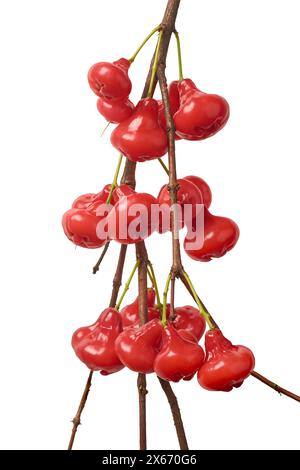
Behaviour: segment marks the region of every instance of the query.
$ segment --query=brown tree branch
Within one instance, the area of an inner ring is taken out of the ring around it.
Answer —
[[[255,371],[254,370],[251,374],[252,376],[260,381],[280,394],[282,394],[298,402],[300,402],[300,396],[297,395],[292,392],[289,391],[280,386],[263,376],[259,373]]]
[[[141,242],[136,245],[136,256],[140,261],[138,269],[139,303],[139,313],[140,325],[145,324],[148,320],[147,284],[147,275],[148,257],[145,243]],[[138,373],[137,384],[139,400],[139,430],[140,450],[147,450],[147,440],[146,417],[146,404],[147,386],[145,374]]]
[[[147,301],[147,263],[148,257],[146,248],[143,241],[136,246],[137,257],[142,261],[139,267],[139,310],[141,325],[147,320],[147,314],[148,310]],[[162,23],[162,27],[164,31],[160,52],[161,59],[165,62],[169,47],[170,40],[175,27],[175,23],[180,3],[180,0],[168,0],[166,9]],[[147,392],[146,383],[146,377],[142,374],[138,374],[139,409],[140,433],[140,449],[146,449],[146,396]],[[125,165],[124,172],[120,183],[127,184],[134,189],[136,184],[135,177],[136,163],[132,162],[127,159]],[[142,98],[147,97],[151,78],[152,66],[154,61],[153,57],[142,96]],[[176,428],[182,426],[182,422],[179,407],[177,413],[173,414],[175,421],[179,420]],[[158,82],[156,76],[153,90]],[[170,384],[167,390],[172,390]]]
[[[177,183],[176,164],[175,139],[175,130],[172,112],[171,113],[167,82],[165,74],[166,62],[166,55],[162,48],[159,59],[157,75],[160,86],[165,112],[168,136],[169,181],[169,188],[171,204],[176,206],[177,200],[177,194],[179,187]],[[174,300],[175,278],[180,277],[185,286],[193,297],[194,297],[183,274],[183,268],[181,259],[177,213],[176,209],[172,211],[172,236],[173,258],[171,284],[171,303],[170,307],[172,319],[174,316]],[[278,392],[300,402],[300,397],[276,384],[254,370],[251,375],[266,385]],[[162,26],[164,37],[170,35],[174,30],[174,25],[162,22]],[[217,324],[202,302],[200,298],[198,298],[207,312],[214,327],[217,328]]]
[[[189,450],[188,445],[183,424],[181,416],[180,407],[179,409],[178,401],[171,387],[170,383],[158,377],[158,379],[165,394],[169,403],[174,422],[175,427],[179,443],[180,449],[183,450]]]
[[[68,450],[72,450],[76,434],[78,427],[81,423],[81,415],[86,403],[89,393],[92,381],[93,371],[90,371],[86,385],[76,414],[72,421],[73,423],[73,427],[68,447]]]
[[[99,258],[97,262],[93,268],[93,274],[96,274],[99,270],[101,264],[104,258],[109,247],[110,242],[107,242],[104,247]]]
[[[69,443],[68,450],[72,450],[74,442],[78,427],[81,423],[81,417],[82,413],[87,401],[92,381],[93,371],[90,371],[78,409],[76,414],[73,420],[73,426]],[[113,281],[113,285],[111,297],[109,307],[114,307],[116,304],[118,294],[121,283],[127,249],[127,245],[122,245],[120,251],[118,262],[115,274]]]
[[[115,307],[120,287],[122,283],[122,278],[125,261],[127,250],[127,245],[121,245],[117,266],[113,281],[113,286],[110,300],[109,307]]]

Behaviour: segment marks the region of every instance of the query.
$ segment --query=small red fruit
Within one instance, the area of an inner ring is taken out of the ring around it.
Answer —
[[[138,322],[139,322],[139,296],[132,303],[126,306],[120,311],[120,315],[122,319],[123,329],[132,326]],[[155,298],[155,292],[153,288],[149,288],[147,291],[148,309],[148,314],[149,320],[159,317],[159,311],[154,308]]]
[[[99,224],[104,221],[111,207],[105,204],[109,193],[110,186],[106,185],[98,194],[85,194],[78,197],[72,204],[72,208],[63,215],[62,221],[63,229],[68,239],[77,245],[86,248],[100,248],[107,242],[107,234],[98,230]],[[101,213],[96,213],[100,206],[103,206]],[[112,199],[112,204],[114,203],[114,199]]]
[[[229,116],[229,106],[226,100],[221,96],[213,94],[206,94],[198,89],[192,80],[185,79],[179,82],[178,87],[180,99],[180,106],[174,117],[174,121],[177,134],[181,137],[188,140],[202,140],[212,136],[222,129],[228,120]]]
[[[172,324],[177,330],[185,331],[188,333],[193,335],[199,341],[203,335],[205,331],[206,327],[206,323],[203,317],[200,313],[199,310],[191,306],[185,306],[181,307],[176,307],[175,310],[176,317]]]
[[[158,319],[153,319],[153,320],[138,328],[132,327],[128,328],[120,334],[115,343],[115,350],[121,362],[130,369],[136,372],[147,374],[153,372],[153,363],[160,347],[163,327]]]
[[[192,182],[184,178],[185,179],[178,179],[177,181],[179,188],[177,195],[177,200],[181,210],[178,210],[178,225],[180,229],[184,227],[184,223],[190,223],[198,214],[202,208],[203,201],[202,194],[198,187]],[[168,189],[168,185],[164,185],[159,192],[157,200],[161,207],[161,212],[159,232],[162,233],[171,230],[171,213],[169,209],[171,206],[170,194]]]
[[[183,178],[184,179],[189,181],[196,185],[200,191],[202,195],[203,200],[203,204],[208,208],[210,207],[212,200],[212,194],[211,190],[209,186],[203,179],[199,177],[194,175],[190,175]]]
[[[129,96],[132,87],[131,82],[128,76],[128,70],[131,64],[127,59],[122,58],[112,63],[106,62],[101,62],[97,63],[91,67],[88,73],[88,79],[90,87],[97,96],[111,99],[122,98],[126,98]]]
[[[250,374],[254,368],[255,364],[255,359],[251,350],[244,346],[234,346],[230,341],[225,338],[219,329],[215,329],[207,332],[205,337],[206,359],[204,363],[198,372],[198,382],[205,389],[213,391],[230,391],[235,387],[239,387]]]
[[[100,97],[97,101],[97,108],[101,115],[109,122],[118,124],[122,122],[131,116],[135,108],[133,103],[128,99],[120,98],[122,99],[109,99],[104,97]]]
[[[73,333],[72,342],[72,346],[79,359],[90,369],[94,371],[101,371],[101,375],[105,375],[117,372],[124,367],[115,353],[114,344],[116,339],[122,331],[122,322],[119,313],[113,308],[108,308],[103,311],[98,319],[93,325],[80,328]]]
[[[209,261],[213,258],[218,258],[223,256],[235,246],[239,237],[239,229],[236,223],[232,220],[228,218],[212,215],[205,206],[204,209],[204,228],[203,239],[199,236],[199,232],[189,231],[184,241],[184,249],[188,256],[197,261]],[[197,237],[200,240],[197,242]]]
[[[159,124],[158,119],[158,105],[156,100],[152,98],[147,98],[141,100],[136,107],[133,115],[117,126],[111,135],[111,142],[113,146],[130,160],[136,162],[141,162],[161,157],[167,152],[167,138],[166,134]]]
[[[163,329],[162,340],[162,347],[154,362],[154,370],[159,377],[165,380],[177,382],[184,378],[190,379],[201,366],[204,360],[204,350],[194,341],[190,341],[183,336],[170,324],[165,328]]]
[[[120,198],[109,213],[106,219],[109,239],[116,241],[123,244],[131,244],[140,242],[152,234],[157,228],[157,224],[155,218],[152,221],[151,212],[151,207],[157,204],[157,200],[152,195],[145,193],[134,193]]]
[[[72,208],[79,209],[88,209],[91,211],[96,211],[97,207],[105,201],[107,200],[110,190],[110,185],[108,184],[109,185],[105,185],[103,189],[98,193],[89,193],[81,195],[75,199],[72,205]]]

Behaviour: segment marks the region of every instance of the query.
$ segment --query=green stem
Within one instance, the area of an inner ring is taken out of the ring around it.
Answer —
[[[176,30],[174,33],[176,38],[178,55],[179,76],[179,80],[183,80],[183,74],[182,57],[181,46],[179,34]]]
[[[126,283],[123,291],[116,305],[116,310],[119,310],[122,302],[126,294],[129,289],[131,282],[136,271],[137,270],[140,263],[140,260],[137,260],[133,269]]]
[[[159,292],[157,281],[152,263],[149,260],[148,263],[148,273],[155,291],[157,300],[157,306],[160,312],[161,314],[162,312],[162,305]]]
[[[158,66],[158,64],[160,48],[163,36],[163,32],[164,31],[160,30],[156,48],[153,65],[152,67],[152,71],[149,88],[148,92],[147,97],[152,97],[154,92],[154,86],[156,74]]]
[[[162,324],[165,328],[167,325],[167,298],[171,280],[171,273],[169,273],[166,284],[165,289],[163,293],[163,307],[162,320]]]
[[[161,29],[161,25],[158,26],[152,30],[149,34],[140,45],[133,55],[129,60],[130,63],[133,63],[135,59],[141,50],[152,36],[158,31]]]
[[[147,273],[150,281],[152,285],[153,288],[154,286],[154,278],[153,280],[152,274],[148,266],[147,271]]]
[[[210,329],[214,329],[214,325],[212,321],[211,320],[209,312],[206,309],[199,298],[191,280],[188,274],[187,274],[184,270],[183,275],[187,282],[192,292],[200,313],[204,318],[208,325]]]
[[[124,155],[120,154],[115,172],[113,181],[111,185],[109,194],[107,199],[106,204],[110,204],[112,196],[114,190],[117,186],[117,182],[123,157],[123,156]]]
[[[158,161],[168,176],[169,176],[169,170],[167,166],[165,164],[161,158],[158,158]]]

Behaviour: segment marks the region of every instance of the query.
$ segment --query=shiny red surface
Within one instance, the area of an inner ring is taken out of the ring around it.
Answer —
[[[162,347],[160,351],[157,355],[154,362],[154,371],[159,377],[165,380],[177,382],[184,378],[190,379],[201,366],[204,360],[204,350],[194,341],[190,341],[180,334],[172,325],[169,325],[163,329],[162,338]]]
[[[207,390],[222,391],[230,391],[235,387],[239,387],[250,374],[254,368],[255,364],[255,359],[251,350],[244,346],[235,346],[228,340],[224,337],[220,330],[216,329],[207,332],[205,338],[206,359],[205,362],[198,372],[198,381],[201,386]]]
[[[88,72],[88,81],[91,88],[96,95],[100,97],[110,98],[126,98],[129,96],[132,87],[131,82],[128,76],[128,70],[130,66],[130,62],[126,59],[122,58],[112,63],[106,62],[100,62],[93,65]]]
[[[183,79],[178,85],[180,100],[180,106],[174,117],[174,121],[177,134],[181,137],[188,140],[202,140],[212,136],[222,129],[228,120],[229,116],[229,106],[226,100],[222,97],[218,95],[204,93],[198,89],[192,80],[188,79]]]
[[[132,161],[137,162],[141,162],[157,158],[163,156],[167,151],[167,137],[165,131],[160,127],[158,119],[158,106],[157,101],[151,98],[147,98],[140,101],[136,107],[134,112],[131,117],[127,119],[117,126],[111,135],[111,142],[114,147]]]
[[[75,331],[72,338],[72,346],[79,359],[90,369],[94,371],[100,371],[104,375],[116,372],[120,370],[124,367],[117,356],[115,352],[114,344],[116,339],[122,331],[122,322],[119,314],[114,308],[108,308],[103,311],[97,321],[93,324],[86,327],[82,327]]]

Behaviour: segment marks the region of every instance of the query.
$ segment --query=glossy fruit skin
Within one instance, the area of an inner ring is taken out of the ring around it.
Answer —
[[[98,193],[89,193],[81,195],[75,199],[72,205],[72,208],[79,209],[87,209],[92,212],[96,213],[97,207],[101,204],[107,200],[110,190],[110,184],[106,185],[105,185],[103,189]]]
[[[202,261],[204,262],[209,261],[213,258],[219,258],[223,256],[235,246],[239,238],[239,229],[236,223],[232,220],[225,217],[215,216],[211,214],[205,206],[204,209],[204,237],[203,246],[190,248],[189,245],[193,240],[193,236],[189,238],[190,234],[187,235],[184,241],[184,249],[188,256],[197,261]]]
[[[178,111],[180,104],[178,85],[179,81],[174,81],[172,82],[171,82],[168,89],[169,93],[170,107],[172,115],[173,115]],[[159,109],[159,114],[158,112],[160,126],[166,131],[167,131],[166,121],[163,101],[161,100],[157,100]],[[175,132],[175,140],[181,140],[181,136],[180,138]]]
[[[203,202],[202,194],[198,187],[192,182],[184,178],[176,180],[179,186],[177,194],[177,200],[182,209],[182,214],[178,213],[178,225],[180,229],[184,227],[184,222],[188,223],[192,221],[202,209],[196,206],[197,204],[202,206]],[[163,223],[163,217],[160,218],[159,233],[163,233],[171,230],[171,219],[170,212],[167,208],[171,206],[170,194],[168,189],[168,185],[164,185],[161,189],[158,195],[157,199],[159,204],[163,206],[161,208],[163,216],[165,214],[164,220],[167,222]],[[189,204],[193,206],[191,212],[191,213],[184,212],[184,204]],[[163,205],[168,206],[164,209]]]
[[[134,104],[128,99],[120,98],[122,99],[109,99],[104,97],[100,97],[97,101],[97,108],[100,114],[109,122],[113,123],[118,124],[129,118],[132,115],[135,108]]]
[[[93,249],[99,248],[103,246],[106,242],[108,238],[99,238],[97,234],[97,229],[98,223],[102,221],[104,217],[98,217],[86,210],[80,209],[70,209],[63,215],[62,222],[64,232],[69,240],[76,245],[84,248]]]
[[[184,139],[191,140],[202,140],[212,136],[224,127],[229,117],[229,106],[226,100],[221,96],[213,94],[206,94],[198,89],[192,80],[188,79],[183,79],[178,85],[180,100],[180,106],[174,117],[174,121],[177,134]]]
[[[130,66],[130,62],[126,59],[122,58],[112,63],[106,62],[100,62],[93,65],[88,72],[88,82],[93,92],[98,96],[110,99],[127,98],[131,92],[132,86],[131,82],[128,76],[128,70]]]
[[[64,213],[62,220],[62,224],[64,232],[69,240],[76,245],[86,248],[93,249],[102,247],[107,242],[107,235],[97,233],[97,229],[99,222],[103,221],[111,208],[107,205],[107,214],[105,211],[103,215],[97,215],[97,210],[99,206],[105,204],[109,193],[110,185],[106,185],[99,193],[95,194],[90,193],[82,195],[75,199],[72,205],[72,208]],[[112,199],[112,203],[114,203],[114,199]]]
[[[124,367],[115,353],[114,344],[116,339],[122,331],[122,322],[119,313],[113,308],[108,308],[103,311],[97,321],[92,325],[80,328],[73,333],[72,342],[72,346],[79,359],[90,369],[94,371],[101,371],[102,375],[107,375],[119,371]]]
[[[139,296],[132,303],[123,307],[120,312],[121,320],[122,318],[123,329],[130,327],[139,322]],[[156,316],[158,319],[159,312],[154,309],[155,299],[155,292],[153,288],[147,289],[147,294],[148,312],[149,320],[152,319],[149,315],[149,310],[152,309],[155,311],[155,315],[154,319]],[[156,315],[157,311],[158,315]]]
[[[177,330],[183,330],[192,335],[199,341],[203,335],[205,331],[206,327],[206,323],[203,317],[200,313],[199,310],[191,306],[183,306],[181,307],[176,307],[175,310],[176,317],[172,324]]]
[[[109,239],[116,241],[123,244],[134,244],[139,242],[150,236],[153,232],[157,230],[157,224],[154,224],[151,217],[151,209],[152,205],[157,204],[157,200],[152,195],[145,193],[135,193],[120,198],[107,216],[108,234]],[[144,212],[139,217],[136,212],[138,206],[142,207]],[[136,224],[140,219],[140,221],[137,233],[131,233],[131,230],[134,230]]]
[[[112,199],[114,205],[118,201],[125,196],[129,196],[136,193],[131,187],[125,184],[121,184],[121,185],[116,187],[113,192]]]
[[[177,382],[184,378],[190,379],[202,365],[204,361],[204,351],[198,344],[183,337],[170,323],[166,328],[163,329],[162,338],[162,346],[154,361],[154,370],[157,375],[164,380]]]
[[[235,346],[228,340],[224,337],[220,330],[216,329],[207,332],[205,337],[206,359],[204,363],[198,372],[198,382],[205,389],[213,391],[230,391],[235,387],[239,387],[250,374],[253,370],[255,365],[255,359],[251,350],[244,346]]]
[[[141,162],[150,160],[161,157],[167,152],[167,138],[166,134],[159,124],[158,119],[158,105],[156,100],[152,98],[147,98],[141,100],[136,107],[132,116],[124,121],[115,128],[111,135],[111,142],[113,146],[130,160],[134,162]]]
[[[153,364],[161,344],[161,337],[163,329],[160,320],[154,318],[153,320],[138,328],[132,327],[127,328],[123,333],[119,335],[115,342],[115,350],[121,362],[127,367],[133,371],[146,374],[154,372]]]
[[[188,175],[190,176],[186,176],[182,179],[184,179],[191,182],[198,187],[202,195],[203,203],[207,208],[209,208],[211,204],[212,200],[212,193],[210,188],[208,184],[201,178],[197,176],[193,175]]]

